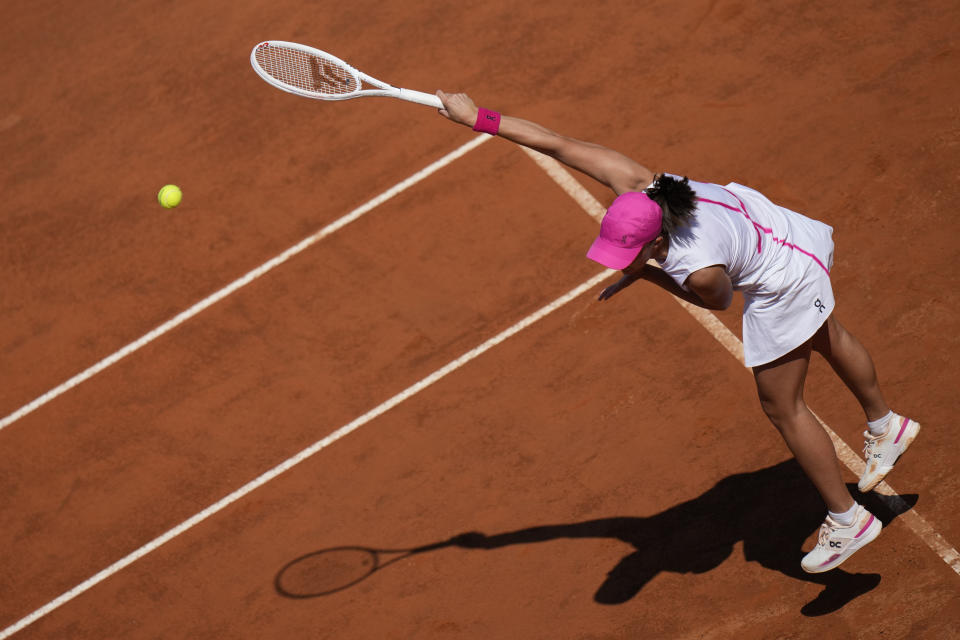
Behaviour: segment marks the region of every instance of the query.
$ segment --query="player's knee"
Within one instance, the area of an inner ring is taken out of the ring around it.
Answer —
[[[799,422],[802,415],[806,408],[802,398],[782,398],[764,397],[761,393],[760,400],[761,407],[773,425],[781,432],[787,431],[793,429]]]

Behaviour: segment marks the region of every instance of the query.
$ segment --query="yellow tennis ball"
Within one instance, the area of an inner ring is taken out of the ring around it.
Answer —
[[[158,202],[164,207],[169,209],[178,206],[182,199],[182,191],[177,185],[168,184],[161,188],[158,194]]]

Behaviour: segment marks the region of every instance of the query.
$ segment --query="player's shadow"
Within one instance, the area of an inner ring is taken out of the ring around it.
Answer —
[[[298,598],[314,597],[341,591],[408,557],[449,547],[483,550],[492,550],[511,545],[575,538],[612,538],[633,547],[603,578],[593,597],[596,602],[615,606],[633,599],[659,572],[703,573],[718,567],[732,554],[735,544],[742,541],[744,558],[788,577],[824,586],[818,596],[800,609],[804,615],[815,616],[833,612],[876,587],[882,578],[878,573],[850,573],[841,568],[821,574],[807,574],[800,568],[803,542],[820,526],[826,509],[796,461],[791,459],[767,468],[726,477],[700,496],[650,516],[604,518],[574,523],[539,526],[490,535],[477,532],[463,533],[446,540],[404,550],[378,550],[359,547],[338,547],[309,553],[288,563],[276,576],[275,587],[280,595]],[[851,492],[886,525],[917,502],[917,495],[886,497],[873,493],[860,497],[852,485]],[[380,553],[404,552],[403,556],[381,562]],[[871,566],[881,567],[883,559],[874,551]],[[292,576],[307,577],[305,582],[294,587]],[[871,546],[859,553],[870,557]],[[348,576],[342,585],[335,579]]]
[[[634,549],[612,568],[596,591],[594,598],[599,603],[612,605],[627,602],[660,572],[703,573],[716,568],[730,556],[736,543],[742,540],[745,559],[795,579],[823,585],[821,593],[800,610],[806,616],[818,616],[838,610],[857,597],[875,588],[881,580],[880,574],[852,574],[840,568],[822,574],[808,574],[800,568],[803,542],[821,523],[825,514],[824,506],[796,461],[791,460],[757,471],[729,476],[700,496],[648,517],[613,517],[568,524],[539,526],[493,535],[472,532],[458,535],[450,542],[459,547],[491,550],[510,545],[532,543],[565,538],[611,538],[623,541]],[[917,495],[890,498],[876,494],[858,496],[854,485],[850,491],[886,525],[917,502]],[[881,567],[883,559],[876,554],[872,566]],[[871,554],[868,546],[861,554]]]

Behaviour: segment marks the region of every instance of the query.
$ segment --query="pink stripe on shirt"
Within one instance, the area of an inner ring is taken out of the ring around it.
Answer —
[[[773,230],[762,225],[750,217],[745,205],[738,196],[725,188],[721,187],[741,204],[739,208],[717,201],[698,197],[697,200],[721,206],[731,211],[735,211],[741,213],[754,227],[758,234],[757,249],[758,254],[762,252],[762,234],[770,235],[773,242],[777,243],[790,249],[795,250],[809,257],[829,275],[829,269],[812,253],[798,246],[788,242],[773,235]]]

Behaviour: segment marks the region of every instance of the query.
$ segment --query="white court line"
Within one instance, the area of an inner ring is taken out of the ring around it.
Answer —
[[[324,438],[286,460],[240,488],[63,594],[0,632],[0,640],[7,638],[68,602],[183,533],[345,436],[398,405],[522,330],[591,289],[616,272],[605,270],[572,290],[414,384],[353,421],[341,427]]]
[[[295,256],[319,241],[358,219],[373,209],[414,185],[491,138],[488,134],[482,134],[453,151],[310,236],[226,286],[129,344],[0,420],[0,430],[15,422],[146,345]]]
[[[898,517],[952,569],[960,576],[960,553],[943,538],[916,510],[911,508],[891,486],[884,481],[875,488],[876,492],[890,497],[895,510],[903,513]],[[603,217],[604,207],[556,160],[525,147],[521,147],[539,166],[593,218],[599,222]],[[743,365],[745,364],[742,342],[709,310],[698,307],[678,298],[673,298],[701,323],[715,339]],[[821,419],[814,414],[833,442],[839,459],[858,477],[864,472],[865,461]]]

